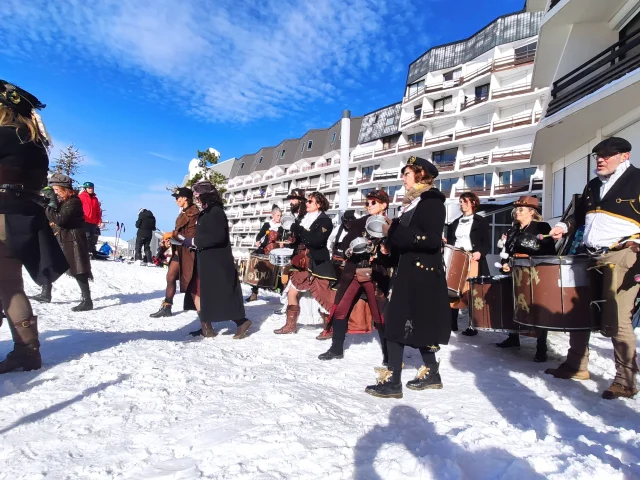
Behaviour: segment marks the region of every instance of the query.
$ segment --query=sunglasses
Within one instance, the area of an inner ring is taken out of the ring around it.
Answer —
[[[529,208],[531,207],[518,207],[514,209],[517,212],[525,212],[529,211]]]
[[[314,200],[313,199],[309,199],[305,202],[308,204],[310,204],[314,203]]]
[[[379,202],[375,200],[370,200],[372,201],[366,201],[365,204],[367,207],[372,206],[373,206],[379,203]]]

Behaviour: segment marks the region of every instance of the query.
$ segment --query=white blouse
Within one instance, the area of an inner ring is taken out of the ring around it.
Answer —
[[[458,226],[455,232],[455,242],[454,247],[461,248],[469,252],[473,249],[471,241],[470,234],[473,222],[473,215],[468,216],[464,216],[460,218]]]

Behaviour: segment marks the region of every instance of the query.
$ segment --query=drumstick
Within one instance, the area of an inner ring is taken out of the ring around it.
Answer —
[[[543,239],[548,237],[552,237],[552,235],[546,234],[548,235],[538,234],[537,237],[538,240],[543,240]]]
[[[640,283],[640,274],[636,274],[634,277],[634,281],[637,283]]]

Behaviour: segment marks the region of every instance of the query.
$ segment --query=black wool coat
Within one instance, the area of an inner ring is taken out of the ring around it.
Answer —
[[[486,256],[491,250],[491,231],[488,219],[477,214],[473,214],[473,221],[470,233],[470,238],[472,246],[472,252],[478,252],[482,255],[478,265],[479,271],[478,275],[483,276],[489,276],[490,272]],[[460,223],[460,217],[448,226],[447,233],[447,240],[450,245],[455,245],[456,239],[455,233]]]
[[[59,242],[65,257],[70,267],[68,272],[72,275],[87,274],[91,275],[91,268],[88,243],[84,228],[84,214],[81,200],[76,195],[61,203],[57,208],[47,207],[45,211],[48,220],[55,224],[54,231]]]
[[[322,212],[310,226],[308,230],[304,228],[298,222],[293,224],[291,230],[299,241],[308,249],[308,257],[310,258],[309,269],[312,274],[317,277],[332,280],[336,279],[336,273],[327,245],[329,237],[333,229],[333,224],[329,216]]]
[[[522,230],[518,223],[507,232],[507,239],[505,245],[506,252],[511,256],[515,254],[524,254],[532,256],[547,255],[555,255],[555,242],[550,236],[540,240],[536,237],[539,235],[546,235],[550,232],[551,228],[549,224],[545,222],[532,221],[527,227]]]
[[[387,246],[400,257],[392,279],[388,302],[385,311],[385,335],[388,340],[418,348],[448,343],[451,331],[451,315],[442,254],[442,234],[445,223],[445,197],[438,189],[430,189],[421,195],[421,200],[415,208],[394,219],[388,233]]]
[[[139,213],[139,215],[135,225],[138,230],[137,235],[138,238],[152,238],[153,232],[156,228],[156,220],[152,212],[148,210],[144,209]]]
[[[200,214],[197,223],[195,238],[197,269],[200,281],[201,320],[208,322],[218,322],[245,319],[245,312],[241,286],[235,266],[229,239],[229,229],[227,217],[222,207],[218,205],[206,207]]]
[[[21,262],[33,280],[38,284],[51,283],[58,279],[69,267],[61,249],[53,234],[45,215],[44,209],[38,201],[41,197],[20,192],[0,192],[0,214],[3,214],[7,238],[6,240],[13,257]],[[36,192],[45,186],[48,169],[48,158],[47,151],[42,145],[21,140],[27,137],[27,132],[17,132],[14,126],[0,126],[0,166],[2,183],[17,183],[27,185]]]

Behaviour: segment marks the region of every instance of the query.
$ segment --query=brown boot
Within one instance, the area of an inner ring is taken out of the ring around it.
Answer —
[[[638,392],[638,389],[634,387],[628,387],[616,382],[614,382],[608,389],[603,392],[602,397],[604,399],[615,399],[620,397],[631,398],[635,396]]]
[[[329,325],[329,315],[319,311],[323,321],[323,331],[315,338],[318,340],[327,340],[333,338],[333,329]]]
[[[300,312],[300,307],[296,305],[288,305],[286,312],[286,321],[285,325],[281,328],[273,331],[278,334],[292,334],[297,333],[297,323]]]
[[[190,335],[196,337],[201,336],[209,338],[213,338],[218,335],[214,330],[210,322],[206,322],[201,320],[201,326],[202,328],[196,331],[188,333]]]
[[[21,369],[24,371],[28,371],[40,369],[42,364],[39,349],[40,344],[38,339],[37,322],[37,316],[30,319],[15,323],[10,321],[9,324],[14,343],[14,348],[0,364],[0,374],[6,373]]]
[[[552,375],[556,378],[563,379],[574,379],[584,381],[589,380],[590,376],[588,370],[576,370],[570,367],[566,363],[562,363],[558,368],[552,368],[546,369],[544,373]]]
[[[234,324],[235,322],[237,326],[238,327],[236,333],[233,337],[233,339],[242,339],[246,336],[247,332],[250,327],[252,323],[249,319],[245,318],[242,320],[234,320]]]

